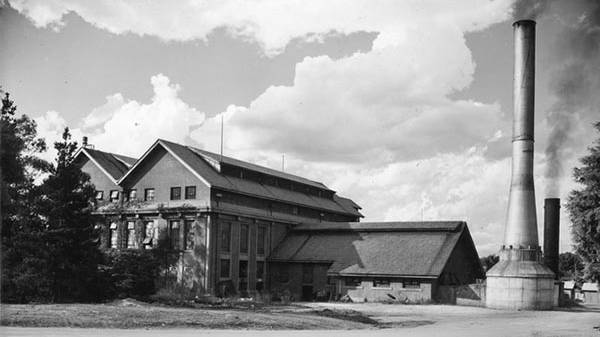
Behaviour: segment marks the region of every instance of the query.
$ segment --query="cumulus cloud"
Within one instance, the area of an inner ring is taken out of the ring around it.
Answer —
[[[185,143],[192,127],[201,123],[205,118],[204,113],[198,111],[184,102],[178,97],[178,93],[181,89],[179,85],[170,83],[170,79],[161,73],[152,77],[150,82],[153,88],[153,96],[149,103],[141,103],[134,100],[126,100],[119,93],[108,96],[105,104],[92,110],[82,121],[80,125],[76,125],[72,130],[73,138],[79,141],[84,134],[89,137],[90,143],[103,150],[131,156],[139,156],[158,138],[164,138],[181,143]],[[59,140],[62,132],[67,123],[59,113],[54,111],[50,111],[36,119],[40,135],[45,137],[49,143]],[[53,151],[48,154],[52,159]]]
[[[29,18],[37,27],[60,26],[65,14],[72,12],[76,13],[89,23],[113,33],[120,34],[129,32],[141,35],[153,35],[165,40],[182,41],[196,39],[205,39],[215,28],[226,27],[233,36],[254,40],[263,46],[267,55],[279,53],[292,38],[319,39],[322,35],[332,31],[347,33],[358,31],[380,31],[381,37],[377,42],[380,47],[408,37],[404,27],[411,26],[417,29],[427,30],[428,22],[444,23],[450,21],[462,30],[472,30],[486,27],[490,22],[499,21],[507,17],[511,0],[483,1],[478,0],[428,1],[399,1],[393,0],[379,1],[375,4],[368,0],[347,1],[343,0],[317,1],[308,6],[305,1],[299,0],[282,1],[276,0],[257,1],[235,0],[195,1],[179,1],[175,7],[171,1],[135,1],[117,2],[104,0],[92,1],[62,0],[12,0],[11,5]]]

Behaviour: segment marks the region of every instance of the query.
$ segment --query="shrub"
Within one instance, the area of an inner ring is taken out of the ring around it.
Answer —
[[[122,298],[127,297],[140,298],[144,298],[156,292],[156,283],[160,270],[160,262],[156,255],[152,251],[146,250],[124,250],[118,251],[114,250],[106,253],[106,260],[105,271],[108,275],[112,288],[109,292],[108,296],[116,296]]]

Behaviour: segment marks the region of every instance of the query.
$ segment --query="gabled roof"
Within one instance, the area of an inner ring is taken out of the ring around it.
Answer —
[[[81,147],[75,155],[76,158],[81,155],[85,155],[89,159],[115,183],[123,176],[136,161],[136,159],[129,157],[117,154],[97,150],[85,147]]]
[[[322,262],[331,263],[328,273],[332,275],[363,275],[425,277],[436,278],[440,276],[460,238],[463,233],[469,234],[466,223],[457,221],[447,222],[382,222],[360,223],[330,223],[304,224],[294,227],[269,257],[271,261],[294,262]]]
[[[213,154],[209,156],[205,151],[160,139],[159,138],[120,180],[119,184],[123,183],[155,148],[162,147],[204,183],[208,186],[231,192],[259,197],[271,200],[277,200],[308,207],[344,214],[351,214],[358,217],[362,216],[353,202],[341,197],[332,199],[322,198],[303,193],[239,178],[221,174],[219,167],[224,161],[217,160],[217,155]],[[261,167],[230,158],[226,160],[229,165],[235,163],[244,163],[245,167],[259,168]],[[265,172],[276,171],[262,167],[262,173],[268,174]],[[291,175],[280,172],[280,175],[285,175],[287,180]]]

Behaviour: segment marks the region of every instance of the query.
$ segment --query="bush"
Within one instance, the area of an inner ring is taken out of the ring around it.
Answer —
[[[107,295],[108,297],[112,297],[116,296],[120,298],[128,297],[139,298],[146,298],[156,292],[156,283],[160,270],[160,262],[156,255],[152,251],[146,250],[114,250],[106,253],[106,263],[104,270],[110,280],[111,288]]]

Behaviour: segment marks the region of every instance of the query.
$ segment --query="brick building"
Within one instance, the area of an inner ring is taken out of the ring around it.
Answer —
[[[266,290],[279,292],[284,288],[297,299],[312,299],[328,283],[330,291],[340,295],[350,279],[359,280],[361,285],[365,282],[383,282],[393,288],[401,282],[403,288],[416,286],[405,281],[419,275],[419,289],[431,283],[430,299],[444,277],[460,275],[457,282],[469,283],[478,275],[481,267],[465,223],[446,224],[444,231],[422,224],[431,231],[414,231],[414,240],[407,240],[406,226],[401,223],[373,224],[357,222],[361,219],[360,207],[351,200],[340,196],[321,183],[191,147],[158,139],[138,160],[85,147],[79,150],[75,160],[96,186],[98,205],[95,213],[98,226],[102,228],[101,244],[106,249],[153,249],[160,245],[179,256],[170,270],[178,282],[200,294],[226,295],[233,293],[252,295]],[[420,254],[429,251],[429,258],[437,257],[435,263],[427,259],[415,261],[415,265],[422,263],[429,273],[419,274],[406,263],[380,264],[381,274],[373,274],[372,266],[347,274],[348,270],[335,268],[350,263],[347,257],[355,254],[355,261],[405,261],[415,242],[421,242]],[[290,279],[307,281],[298,287],[295,283],[283,284],[282,271],[289,272]],[[294,256],[299,238],[308,233],[310,238]],[[306,261],[298,257],[305,253],[313,253]],[[309,275],[313,283],[311,290],[307,287]],[[373,300],[381,299],[373,289]],[[307,250],[308,243],[314,245],[314,251]],[[371,242],[363,247],[359,242]],[[341,228],[351,229],[342,234]],[[337,250],[341,255],[330,255]]]

